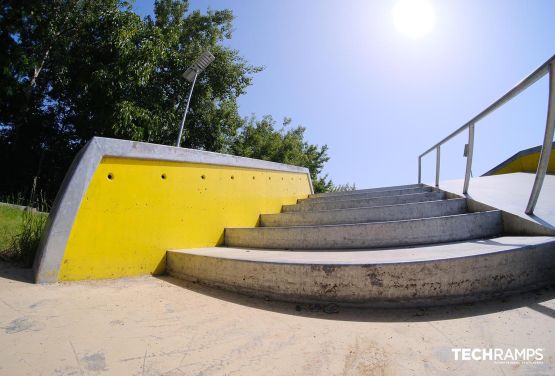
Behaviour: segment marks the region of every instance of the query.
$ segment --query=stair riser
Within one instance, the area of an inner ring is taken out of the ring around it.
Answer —
[[[225,229],[225,245],[232,247],[245,247],[274,249],[278,248],[293,249],[337,249],[360,248],[391,247],[438,243],[498,236],[502,231],[501,213],[497,211],[488,212],[396,222],[382,222],[365,224],[309,227],[270,227]]]
[[[271,226],[275,227],[284,226],[317,225],[326,225],[375,222],[435,217],[458,214],[463,214],[466,210],[466,199],[455,199],[453,200],[447,200],[380,207],[325,211],[294,212],[275,214],[264,214],[260,216],[260,220],[261,226]]]
[[[361,193],[354,193],[347,195],[335,196],[323,197],[319,197],[304,199],[299,200],[299,203],[303,204],[321,202],[328,202],[346,200],[355,200],[382,197],[397,196],[407,194],[412,194],[429,192],[433,191],[431,187],[423,187],[419,188],[412,188],[379,192]]]
[[[444,199],[444,193],[440,192],[429,192],[427,193],[423,193],[407,195],[383,197],[359,200],[346,200],[326,202],[306,203],[299,205],[285,205],[281,208],[283,212],[308,211],[344,209],[353,208],[369,207],[389,205],[394,205],[413,202],[420,202]]]
[[[409,184],[411,185],[406,185],[386,187],[374,188],[351,191],[335,192],[331,192],[312,194],[308,196],[312,198],[321,197],[339,196],[352,194],[354,192],[362,193],[379,192],[383,192],[393,190],[424,187],[426,185],[420,184]]]
[[[555,245],[551,243],[514,250],[467,257],[419,262],[397,263],[374,265],[340,265],[288,264],[244,261],[168,252],[166,270],[172,276],[258,297],[297,302],[331,303],[378,306],[426,306],[476,301],[550,283],[555,277]]]

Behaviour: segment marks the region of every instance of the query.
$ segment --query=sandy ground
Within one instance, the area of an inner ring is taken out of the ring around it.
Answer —
[[[41,285],[30,284],[30,272],[0,262],[0,375],[7,375],[285,375],[417,375],[461,374],[470,375],[555,374],[555,288],[545,289],[507,299],[478,304],[427,309],[388,310],[339,308],[339,313],[327,313],[315,307],[260,300],[183,282],[167,277],[145,277],[120,280]],[[451,348],[543,348],[544,364],[497,364],[492,361],[455,361]]]

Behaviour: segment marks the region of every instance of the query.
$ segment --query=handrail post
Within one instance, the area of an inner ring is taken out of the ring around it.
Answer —
[[[474,134],[475,124],[470,124],[468,128],[469,130],[469,136],[468,143],[466,168],[465,177],[463,188],[463,195],[468,193],[469,182],[471,173],[473,153],[474,139]]]
[[[419,156],[418,159],[418,184],[421,184],[421,168],[422,156]]]
[[[438,187],[439,187],[439,183],[440,167],[440,145],[438,145],[436,149],[436,169],[435,186]]]
[[[538,199],[543,183],[549,163],[551,153],[555,127],[555,60],[549,66],[549,94],[547,118],[543,144],[541,151],[534,183],[526,210],[526,214],[533,214],[534,209]]]

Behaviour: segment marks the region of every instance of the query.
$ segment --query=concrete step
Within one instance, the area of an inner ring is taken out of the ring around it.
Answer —
[[[303,202],[302,204],[292,205],[284,205],[281,212],[311,211],[320,210],[329,210],[355,208],[402,204],[405,203],[431,201],[443,199],[445,197],[443,192],[426,192],[424,193],[408,194],[402,195],[351,200],[348,199],[336,201],[313,202]]]
[[[502,231],[501,211],[490,211],[420,219],[354,224],[284,227],[232,228],[225,228],[225,245],[232,247],[249,247],[274,249],[278,248],[293,249],[337,249],[387,247],[406,246],[421,244],[429,244],[492,237],[500,235]]]
[[[466,199],[452,199],[450,200],[440,200],[434,201],[382,206],[320,211],[307,211],[291,212],[275,214],[262,214],[260,217],[260,225],[264,227],[319,225],[347,224],[377,222],[436,217],[466,213]]]
[[[415,188],[407,188],[384,191],[362,193],[358,191],[353,191],[353,193],[344,195],[329,196],[308,198],[299,200],[299,203],[304,203],[327,202],[343,200],[353,200],[375,198],[381,197],[396,196],[407,194],[412,194],[419,193],[430,192],[434,189],[431,187],[417,187]]]
[[[336,196],[349,195],[355,193],[361,193],[380,192],[403,189],[412,188],[416,188],[427,187],[423,184],[410,184],[408,185],[392,186],[366,189],[356,190],[351,191],[331,192],[313,194],[309,195],[310,198],[327,197]]]
[[[412,248],[328,252],[291,252],[283,250],[263,251],[252,249],[220,248],[209,248],[168,251],[166,271],[172,276],[258,297],[296,302],[317,303],[330,303],[377,306],[425,306],[475,301],[540,286],[551,282],[555,277],[555,237],[502,237],[483,241],[471,241]]]

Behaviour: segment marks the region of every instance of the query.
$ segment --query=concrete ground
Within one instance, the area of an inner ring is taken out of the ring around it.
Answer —
[[[0,262],[0,375],[342,375],[440,375],[448,373],[470,375],[555,374],[555,287],[549,288],[500,300],[468,305],[422,309],[387,310],[308,306],[255,299],[180,281],[167,277],[146,277],[109,281],[80,282],[48,285],[32,285],[30,272]],[[455,360],[451,348],[543,348],[543,364],[497,364],[492,361]]]

